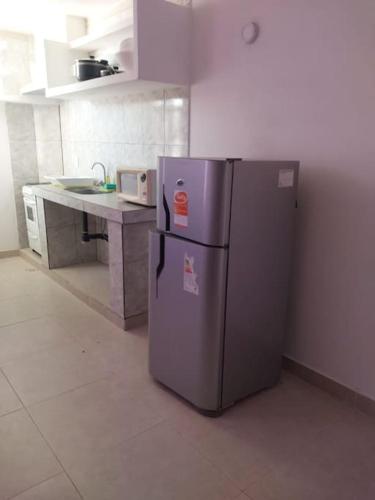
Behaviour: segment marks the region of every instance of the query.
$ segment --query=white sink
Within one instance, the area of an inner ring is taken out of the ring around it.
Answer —
[[[45,178],[54,184],[60,185],[65,188],[69,188],[76,187],[76,188],[83,187],[92,187],[97,180],[95,177],[88,177],[80,176],[76,177],[58,176],[59,177],[46,176]]]

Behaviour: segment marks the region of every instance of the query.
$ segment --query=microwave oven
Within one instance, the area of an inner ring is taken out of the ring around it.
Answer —
[[[139,169],[125,168],[117,170],[117,187],[118,197],[126,201],[146,206],[156,206],[156,178],[157,170],[144,168]]]

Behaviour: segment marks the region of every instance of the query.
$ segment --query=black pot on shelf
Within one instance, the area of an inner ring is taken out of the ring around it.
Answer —
[[[101,71],[108,70],[110,67],[107,60],[97,60],[94,56],[90,56],[90,58],[86,59],[80,59],[76,60],[73,66],[73,73],[78,81],[83,81],[91,79],[101,77]]]

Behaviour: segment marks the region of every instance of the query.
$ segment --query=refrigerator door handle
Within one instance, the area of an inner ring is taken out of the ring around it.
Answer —
[[[159,263],[156,270],[156,297],[158,297],[158,287],[159,279],[164,268],[165,264],[165,236],[164,234],[160,234],[159,239]]]
[[[163,184],[163,206],[165,213],[165,229],[166,231],[170,231],[170,212],[169,208],[165,194],[165,187]]]

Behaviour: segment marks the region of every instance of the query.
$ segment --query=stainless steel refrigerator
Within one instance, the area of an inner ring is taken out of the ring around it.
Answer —
[[[299,163],[283,161],[253,161],[162,157],[158,166],[157,230],[150,233],[149,330],[150,343],[149,368],[152,376],[207,414],[215,415],[238,400],[276,383],[280,375],[285,329],[292,252]]]

